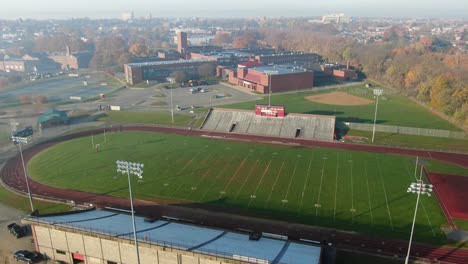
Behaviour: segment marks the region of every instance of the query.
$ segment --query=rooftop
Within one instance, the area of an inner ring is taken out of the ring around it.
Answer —
[[[275,75],[287,74],[296,73],[306,72],[307,70],[304,69],[299,67],[288,67],[288,65],[276,65],[272,66],[264,66],[251,68],[251,70],[253,70],[264,73],[264,74]]]
[[[148,66],[161,65],[180,64],[188,63],[207,62],[213,62],[213,60],[205,59],[190,59],[188,60],[180,60],[160,61],[147,62],[137,63],[128,63],[127,65],[131,67],[139,67]]]
[[[252,258],[259,262],[265,261],[279,263],[316,264],[320,263],[321,248],[307,244],[262,237],[257,241],[249,240],[249,235],[179,223],[159,220],[152,223],[147,222],[141,217],[136,217],[137,235],[140,243],[151,243],[209,255],[214,255],[232,259],[241,259]],[[59,215],[41,216],[27,216],[24,220],[34,223],[41,223],[68,228],[115,237],[133,239],[131,216],[126,214],[97,210]]]

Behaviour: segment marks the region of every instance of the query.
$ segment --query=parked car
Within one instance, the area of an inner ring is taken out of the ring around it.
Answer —
[[[25,228],[15,223],[12,223],[7,226],[7,227],[10,233],[16,237],[17,238],[19,238],[25,235],[26,233],[26,232]]]
[[[20,250],[16,252],[15,252],[13,257],[14,257],[15,260],[24,262],[29,263],[33,263],[38,259],[39,255],[38,253],[29,251],[27,250]]]

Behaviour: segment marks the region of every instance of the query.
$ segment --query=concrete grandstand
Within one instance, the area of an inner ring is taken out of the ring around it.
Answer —
[[[283,117],[260,116],[253,111],[214,108],[208,114],[206,119],[201,128],[205,130],[246,134],[273,136],[288,138],[300,138],[313,140],[332,141],[334,136],[335,120],[334,116],[315,115],[303,114],[288,114]]]

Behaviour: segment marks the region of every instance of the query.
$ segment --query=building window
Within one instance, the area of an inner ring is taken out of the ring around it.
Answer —
[[[66,255],[66,252],[61,250],[56,250],[56,252],[57,254]]]
[[[117,262],[109,261],[105,262],[108,264],[119,264]]]

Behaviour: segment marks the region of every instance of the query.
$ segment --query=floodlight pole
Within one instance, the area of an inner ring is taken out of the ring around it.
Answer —
[[[136,231],[136,224],[134,212],[133,201],[131,182],[130,173],[134,174],[141,178],[143,164],[135,163],[124,161],[117,161],[117,171],[120,172],[126,172],[128,177],[129,193],[130,202],[132,219],[133,231],[135,247],[137,259],[137,263],[140,264],[140,258],[139,254],[138,241]]]
[[[131,184],[130,171],[128,165],[127,166],[127,172],[128,180],[130,201],[132,218],[133,229],[134,237],[135,247],[137,258],[137,263],[139,264],[140,262],[139,254],[138,241],[136,233],[136,224],[135,220],[133,203],[132,190]]]
[[[31,210],[32,213],[34,210],[33,202],[32,199],[32,195],[30,189],[27,175],[25,165],[23,156],[22,151],[22,146],[21,148],[22,143],[27,143],[27,138],[23,137],[12,137],[13,141],[17,143],[19,147],[20,154],[23,168],[25,180],[26,185],[29,199]]]
[[[171,84],[170,101],[171,101],[170,106],[171,104],[171,118],[173,124],[174,122],[174,116],[173,99],[173,84],[175,80],[174,78],[167,78],[167,79]]]
[[[428,194],[429,197],[430,195],[432,185],[428,185],[430,189],[427,189],[427,192],[425,192],[426,188],[426,183],[425,185],[422,181],[422,174],[424,166],[421,166],[420,176],[415,188],[412,187],[408,188],[408,192],[415,191],[416,191],[417,195],[416,205],[415,208],[412,226],[409,243],[408,248],[407,255],[405,259],[405,264],[408,264],[409,262],[411,248],[414,230],[415,224],[418,208],[421,192]]]
[[[375,136],[376,122],[378,108],[379,96],[382,95],[383,91],[382,89],[374,89],[373,92],[376,97],[376,103],[374,119],[373,129],[372,138],[372,144],[374,141]]]
[[[267,105],[271,106],[271,94],[272,92],[271,89],[272,91],[271,86],[272,86],[271,83],[271,74],[268,74],[269,84],[269,104]]]
[[[271,75],[275,73],[278,73],[278,71],[268,70],[264,72],[268,77],[268,88],[269,92],[268,90],[269,95],[268,100],[268,106],[271,106],[271,100],[272,88],[271,79]]]

